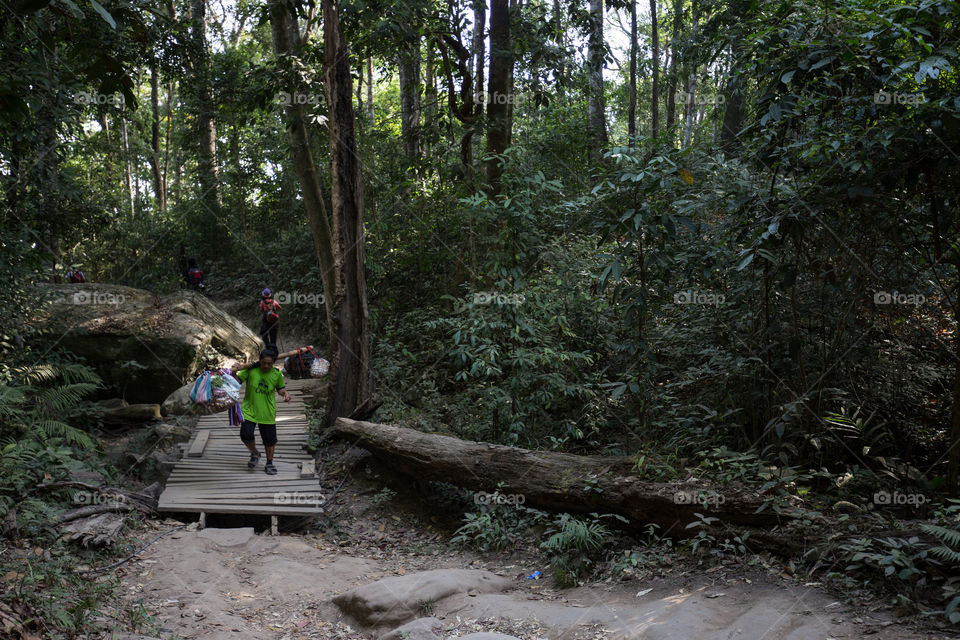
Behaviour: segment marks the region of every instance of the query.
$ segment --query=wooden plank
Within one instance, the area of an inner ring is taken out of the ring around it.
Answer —
[[[272,506],[256,507],[251,507],[228,505],[204,505],[165,503],[161,502],[158,506],[158,510],[194,513],[203,512],[229,514],[256,515],[290,515],[297,516],[319,514],[324,512],[323,508],[313,507],[276,507]]]
[[[168,485],[167,489],[171,495],[177,493],[195,491],[213,491],[222,493],[243,492],[253,489],[264,490],[262,484],[250,483],[245,484],[237,482],[227,484],[216,482],[201,481],[192,483],[177,483]],[[277,491],[299,490],[310,491],[323,491],[322,487],[318,484],[303,485],[299,479],[291,478],[285,482],[272,485],[271,489]]]
[[[269,506],[273,505],[286,507],[295,506],[318,506],[324,504],[325,498],[322,494],[314,494],[288,492],[284,494],[280,493],[261,496],[246,496],[241,499],[227,499],[215,496],[191,495],[184,495],[174,496],[166,499],[165,503],[192,504],[205,504],[226,506],[230,505],[241,506]]]
[[[229,425],[229,416],[225,412],[203,415],[197,420],[197,431],[186,451],[186,456],[175,464],[159,502],[159,510],[205,513],[222,513],[276,515],[308,515],[324,512],[316,504],[324,501],[326,493],[315,478],[316,469],[313,457],[304,450],[309,438],[310,424],[303,402],[304,394],[300,392],[302,381],[290,381],[286,386],[292,397],[291,403],[278,403],[277,424],[278,443],[273,457],[280,473],[264,478],[261,465],[251,470],[246,465],[250,454],[239,440],[239,427]],[[280,504],[276,495],[281,493],[292,494],[289,499],[305,501]]]
[[[255,484],[241,485],[243,484],[224,485],[215,483],[207,484],[188,483],[169,486],[164,492],[164,496],[169,496],[193,494],[240,495],[258,491],[263,492],[264,488]],[[309,493],[314,492],[324,493],[324,489],[318,485],[311,485],[307,486],[291,482],[270,488],[273,492],[288,491],[293,491]]]
[[[207,495],[221,499],[236,499],[241,496],[245,499],[249,497],[262,497],[267,495],[271,496],[281,493],[294,493],[308,495],[324,495],[319,486],[289,485],[285,487],[279,487],[266,491],[261,487],[251,486],[231,489],[224,491],[219,488],[199,488],[179,489],[169,492],[170,496],[194,496]]]
[[[210,435],[210,430],[199,430],[197,433],[195,438],[190,445],[187,453],[188,457],[198,457],[202,455],[208,439]]]

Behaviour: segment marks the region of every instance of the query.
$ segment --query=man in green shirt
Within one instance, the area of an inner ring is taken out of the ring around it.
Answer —
[[[247,383],[241,407],[244,419],[240,433],[241,439],[251,453],[248,468],[255,468],[260,458],[260,454],[255,445],[255,429],[259,428],[266,454],[265,472],[270,475],[276,474],[277,470],[273,463],[274,448],[277,442],[275,393],[279,393],[285,402],[291,402],[291,397],[286,390],[282,372],[274,368],[276,351],[266,350],[260,353],[259,367],[244,368],[234,365],[232,370],[240,381]]]

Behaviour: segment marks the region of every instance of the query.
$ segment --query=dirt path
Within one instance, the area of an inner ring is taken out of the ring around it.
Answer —
[[[298,639],[302,638],[359,639],[374,637],[357,628],[330,603],[331,596],[376,580],[425,568],[487,568],[503,575],[518,577],[515,588],[503,594],[456,597],[434,604],[421,613],[442,619],[446,638],[480,630],[507,633],[526,640],[544,638],[568,640],[646,638],[732,638],[809,639],[873,637],[887,639],[932,638],[937,636],[914,633],[883,615],[858,613],[812,588],[785,586],[756,573],[752,578],[719,572],[707,576],[674,578],[634,584],[596,584],[560,591],[546,583],[522,579],[527,569],[507,563],[481,562],[454,553],[399,554],[377,547],[351,548],[315,535],[256,536],[249,528],[178,532],[164,539],[133,563],[123,580],[129,598],[140,602],[159,620],[158,636],[217,640],[231,638]],[[637,598],[638,591],[653,590]]]
[[[775,567],[720,566],[706,571],[693,567],[671,567],[658,577],[593,583],[572,589],[556,589],[550,579],[527,580],[534,568],[550,573],[543,560],[519,550],[482,556],[448,545],[454,521],[444,521],[425,500],[406,490],[378,508],[372,499],[384,485],[397,487],[395,480],[367,471],[357,471],[335,500],[340,506],[322,528],[273,537],[253,528],[186,529],[167,535],[118,571],[125,599],[155,617],[156,625],[140,630],[150,637],[219,639],[378,639],[387,629],[364,629],[348,618],[330,601],[333,596],[386,577],[439,568],[486,569],[512,580],[512,588],[502,593],[462,595],[424,604],[417,615],[437,617],[444,624],[443,638],[455,638],[477,631],[499,631],[525,640],[678,639],[824,640],[829,638],[930,639],[948,636],[922,632],[885,614],[858,610],[817,588],[782,578]],[[182,523],[171,520],[150,522],[140,538],[146,540]]]

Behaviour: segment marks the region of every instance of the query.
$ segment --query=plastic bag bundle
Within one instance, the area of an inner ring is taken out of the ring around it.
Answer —
[[[329,361],[319,357],[311,348],[306,351],[289,357],[284,360],[284,370],[292,379],[299,379],[311,377],[316,378],[325,376],[329,373],[330,365]]]
[[[310,371],[311,377],[316,378],[323,377],[329,373],[330,363],[323,358],[317,357],[310,363]]]
[[[190,395],[191,401],[199,405],[203,405],[211,412],[222,411],[231,407],[240,402],[241,398],[241,383],[231,375],[230,370],[222,369],[218,371],[204,371],[195,382]]]

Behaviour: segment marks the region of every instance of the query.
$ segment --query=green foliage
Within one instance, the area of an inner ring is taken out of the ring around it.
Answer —
[[[553,578],[557,585],[563,587],[576,586],[591,575],[598,560],[602,557],[605,544],[611,536],[610,530],[599,521],[596,514],[589,520],[575,517],[567,513],[563,513],[555,518],[544,534],[548,537],[541,543],[540,548],[553,556],[552,563]]]
[[[455,533],[450,542],[459,545],[468,545],[483,551],[499,551],[516,546],[521,541],[530,537],[530,531],[546,518],[546,514],[538,510],[516,505],[500,504],[495,499],[498,493],[490,494],[494,499],[488,504],[481,504],[476,512],[464,514],[464,523]]]
[[[907,538],[861,538],[838,546],[838,559],[847,562],[844,573],[832,572],[827,577],[846,586],[867,586],[888,595],[896,604],[931,615],[940,615],[951,624],[960,623],[960,579],[956,575],[960,565],[960,531],[953,527],[930,523],[921,523],[920,530],[937,540],[939,544],[930,544],[915,536]],[[943,608],[935,610],[930,607],[939,603]]]
[[[36,485],[45,478],[65,475],[69,469],[79,468],[78,452],[96,446],[90,435],[64,421],[81,403],[83,396],[99,386],[99,379],[91,369],[77,364],[64,363],[57,365],[27,365],[11,368],[0,385],[0,472],[6,480],[0,491],[0,517],[15,509],[19,525],[29,531],[35,531],[45,517],[51,514],[53,507],[36,496]]]
[[[44,623],[51,637],[69,637],[74,634],[87,631],[96,624],[94,620],[101,614],[99,607],[113,596],[118,584],[116,579],[95,581],[75,571],[77,564],[75,552],[66,541],[54,540],[40,548],[39,555],[31,548],[27,557],[19,560],[7,558],[0,562],[4,574],[12,577],[0,598],[8,602],[15,601],[25,606]]]
[[[960,531],[932,524],[921,524],[921,529],[926,533],[934,536],[942,543],[941,545],[930,549],[930,554],[947,564],[960,565],[960,551],[954,548],[960,547]]]
[[[377,507],[383,507],[390,503],[396,497],[397,493],[388,487],[385,487],[377,492],[370,500],[371,504]]]

